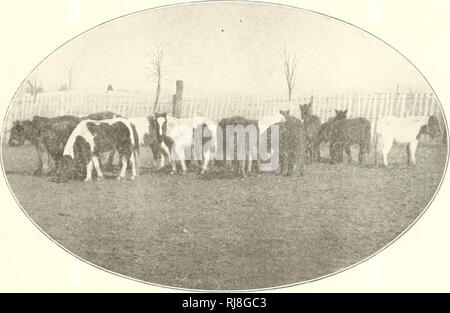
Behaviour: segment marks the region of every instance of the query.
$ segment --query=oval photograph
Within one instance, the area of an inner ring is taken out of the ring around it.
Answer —
[[[75,37],[49,55],[25,79],[10,104],[3,128],[1,154],[4,174],[15,198],[29,218],[50,238],[76,256],[100,268],[144,282],[178,288],[209,290],[242,290],[271,288],[301,283],[325,277],[355,265],[382,250],[409,228],[425,211],[438,189],[445,171],[448,151],[445,119],[436,95],[421,73],[395,49],[361,29],[331,17],[300,9],[272,4],[240,2],[209,2],[151,9],[112,20]]]

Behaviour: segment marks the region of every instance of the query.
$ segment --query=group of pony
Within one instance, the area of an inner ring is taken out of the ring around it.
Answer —
[[[363,163],[371,148],[371,123],[364,117],[347,118],[347,110],[335,110],[336,115],[322,124],[320,118],[312,113],[313,98],[308,104],[300,105],[301,119],[291,115],[289,110],[255,120],[239,116],[224,118],[217,123],[206,117],[179,119],[164,113],[156,113],[152,116],[126,118],[112,112],[101,112],[80,117],[67,115],[51,118],[36,116],[31,120],[15,121],[11,129],[9,142],[9,146],[22,146],[26,140],[34,144],[38,157],[38,166],[34,175],[54,175],[57,181],[80,178],[90,182],[94,169],[98,179],[103,179],[103,171],[112,169],[113,158],[118,153],[121,167],[117,180],[125,178],[128,166],[131,167],[131,180],[139,175],[141,146],[145,145],[150,148],[155,165],[158,169],[165,168],[167,162],[171,165],[170,174],[176,174],[178,162],[184,175],[188,170],[187,161],[194,163],[201,160],[200,174],[205,174],[213,161],[216,167],[232,171],[237,176],[245,177],[254,169],[259,176],[263,163],[275,157],[279,157],[279,166],[271,169],[279,174],[292,175],[295,169],[303,176],[305,164],[321,161],[320,149],[322,144],[329,142],[330,159],[331,163],[343,163],[345,151],[348,162],[352,162],[351,147],[356,144],[359,148],[359,162]],[[421,135],[428,135],[434,138],[440,135],[439,124],[435,116],[400,118],[393,116],[384,116],[378,120],[375,130],[376,163],[380,153],[384,165],[388,166],[387,156],[394,142],[407,144],[408,163],[415,164],[415,152]],[[239,138],[238,133],[222,131],[230,126],[235,128],[241,126],[245,130],[243,138]],[[239,157],[236,143],[240,140],[244,140],[245,146]],[[273,142],[273,126],[277,126],[278,134],[277,142]],[[257,140],[249,140],[250,128],[255,130]],[[267,153],[263,156],[259,144],[265,144]],[[100,160],[102,156],[107,156],[108,161],[102,165]]]

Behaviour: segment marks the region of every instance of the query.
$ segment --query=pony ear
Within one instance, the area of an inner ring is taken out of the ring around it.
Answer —
[[[285,114],[290,115],[290,109],[285,112],[287,113]]]
[[[338,114],[339,114],[339,112],[336,108],[335,110],[335,113]]]
[[[347,114],[348,110],[347,108],[345,111],[342,112],[345,114]]]

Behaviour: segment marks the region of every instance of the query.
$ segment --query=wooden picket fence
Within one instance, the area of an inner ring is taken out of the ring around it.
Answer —
[[[30,119],[36,115],[51,117],[63,115],[73,115],[82,116],[90,113],[104,111],[112,111],[125,116],[147,116],[153,114],[153,103],[154,99],[152,94],[92,94],[73,92],[39,93],[35,99],[29,95],[16,97],[11,106],[4,126],[7,134],[12,125],[13,121]],[[399,117],[422,116],[436,114],[443,120],[436,97],[431,93],[356,93],[352,94],[320,95],[313,95],[313,113],[319,116],[323,122],[335,115],[334,109],[348,109],[348,118],[359,117],[364,117],[370,120],[373,130],[376,126],[377,121],[381,116],[394,115]],[[244,97],[213,97],[197,99],[193,98],[186,98],[176,104],[175,116],[185,118],[196,116],[205,116],[217,121],[222,118],[237,115],[255,119],[276,113],[281,109],[285,110],[290,109],[292,115],[300,117],[299,105],[310,102],[311,96],[290,100],[280,98]],[[172,113],[172,99],[162,99],[157,106],[157,111]]]

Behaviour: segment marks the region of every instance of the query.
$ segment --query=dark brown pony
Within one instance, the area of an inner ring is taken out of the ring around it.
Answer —
[[[239,116],[234,116],[234,117],[222,119],[218,124],[218,133],[221,132],[223,136],[217,136],[218,140],[217,146],[221,145],[222,149],[222,158],[216,163],[220,166],[224,166],[227,165],[227,167],[233,166],[235,174],[245,177],[251,172],[252,166],[252,161],[256,161],[256,171],[259,175],[260,169],[260,162],[258,150],[259,148],[259,138],[258,121],[249,119]],[[239,140],[245,140],[244,157],[239,156],[238,145]],[[227,126],[233,127],[235,131],[231,135],[227,130]],[[250,138],[251,134],[250,129],[254,128],[254,136],[257,138]],[[238,127],[243,127],[244,133],[238,131]],[[233,146],[233,151],[229,151],[231,146]],[[243,136],[240,138],[237,136]]]
[[[305,127],[302,121],[295,117],[287,115],[285,117],[286,121],[279,123],[279,144],[280,166],[279,174],[288,176],[292,175],[295,169],[298,168],[299,174],[303,176],[304,172],[304,166],[308,144]]]
[[[319,161],[320,156],[318,146],[319,135],[319,131],[321,126],[320,118],[317,116],[312,114],[313,97],[311,97],[310,103],[304,105],[300,105],[301,116],[303,121],[304,125],[306,140],[306,158],[309,163],[315,162]]]
[[[318,155],[318,159],[320,162],[321,157],[320,156],[320,146],[322,143],[326,143],[330,142],[333,132],[333,122],[337,121],[338,120],[343,120],[347,119],[347,110],[335,110],[336,115],[328,119],[328,121],[324,122],[321,126],[319,130],[319,133],[317,143],[317,147],[316,147]],[[335,159],[333,153],[335,152],[330,145],[330,155],[331,159]]]
[[[338,120],[334,120],[331,124],[330,149],[331,161],[334,163],[343,162],[343,151],[345,151],[348,157],[348,162],[349,164],[352,160],[350,145],[359,145],[359,163],[363,163],[364,156],[370,152],[371,136],[371,126],[369,121],[365,118],[358,117],[360,118]]]

